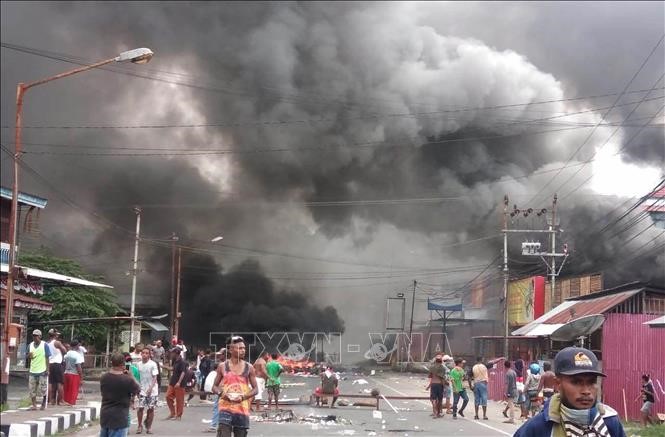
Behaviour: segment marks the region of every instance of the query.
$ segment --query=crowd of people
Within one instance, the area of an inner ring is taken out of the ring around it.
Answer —
[[[167,351],[160,339],[148,345],[137,345],[124,354],[114,353],[111,357],[111,370],[101,377],[100,386],[102,397],[100,437],[123,437],[127,435],[131,422],[130,407],[136,408],[137,434],[151,434],[159,399],[161,381],[166,375],[168,382],[165,397],[169,412],[165,420],[181,420],[186,406],[197,393],[201,401],[212,404],[212,415],[208,432],[214,432],[219,437],[245,437],[249,428],[249,416],[252,409],[259,411],[263,401],[267,399],[267,407],[278,409],[282,375],[285,370],[275,354],[264,353],[252,364],[245,361],[246,347],[243,337],[235,336],[228,339],[225,347],[214,353],[210,350],[199,350],[194,361],[188,362],[185,345],[179,340]],[[504,389],[506,405],[502,412],[506,423],[515,423],[515,409],[525,421],[514,435],[518,437],[538,436],[542,435],[620,437],[625,435],[616,411],[598,400],[597,378],[604,377],[594,353],[586,349],[570,347],[559,352],[552,362],[504,361],[505,372]],[[82,379],[85,349],[76,339],[67,344],[59,338],[60,333],[53,329],[48,332],[49,341],[42,341],[42,333],[37,328],[28,347],[29,385],[32,409],[37,409],[37,399],[41,398],[43,410],[48,403],[67,406],[76,404]],[[429,367],[429,389],[433,418],[442,418],[449,413],[453,419],[464,417],[469,401],[467,386],[474,394],[474,420],[488,420],[487,413],[489,370],[495,363],[485,363],[480,356],[472,367],[462,359],[438,353]],[[319,370],[320,384],[313,393],[318,406],[326,402],[332,409],[339,395],[339,376],[327,365]],[[655,423],[651,415],[655,399],[655,390],[649,375],[644,374],[641,381],[642,424]]]
[[[48,341],[42,341],[42,333],[38,328],[32,331],[33,341],[28,345],[27,358],[29,389],[32,410],[38,409],[36,400],[41,399],[40,409],[44,410],[48,404],[63,406],[71,406],[76,404],[78,398],[83,377],[82,365],[84,364],[86,349],[76,338],[68,344],[60,340],[60,332],[54,329],[48,330]]]
[[[513,362],[505,360],[504,390],[506,405],[502,412],[506,423],[517,424],[515,417],[516,408],[524,422],[514,436],[521,437],[553,435],[564,437],[577,436],[623,437],[624,431],[616,411],[599,401],[598,378],[606,376],[601,372],[597,358],[592,351],[582,348],[568,347],[559,352],[552,362],[533,362],[528,365],[519,357]],[[437,354],[429,367],[429,383],[426,388],[430,393],[433,418],[441,418],[450,413],[455,420],[458,416],[465,417],[464,412],[469,400],[464,382],[474,393],[475,420],[481,420],[479,413],[482,408],[482,420],[488,420],[487,403],[489,378],[488,371],[495,363],[484,363],[482,357],[478,357],[475,364],[470,369],[463,359],[453,359],[450,355]],[[650,376],[644,373],[641,380],[642,415],[641,420],[643,426],[657,422],[652,415],[655,391]]]

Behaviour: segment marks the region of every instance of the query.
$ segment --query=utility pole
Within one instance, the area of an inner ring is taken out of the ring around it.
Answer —
[[[415,302],[415,297],[417,282],[415,279],[413,282],[412,304],[411,313],[410,324],[409,335],[409,339],[408,354],[407,361],[410,360],[411,356],[412,333],[413,325],[414,310]]]
[[[176,297],[175,325],[174,334],[179,339],[179,329],[180,307],[180,301],[181,279],[181,248],[178,248],[178,257],[177,274]]]
[[[508,262],[508,208],[509,200],[508,195],[504,195],[504,202],[503,225],[503,256],[504,260],[503,271],[503,292],[504,332],[503,351],[503,355],[507,361],[508,359],[508,335],[509,331],[508,318],[508,281],[509,277]]]
[[[504,304],[503,308],[504,312],[504,331],[503,335],[504,339],[503,351],[504,357],[508,358],[509,350],[509,319],[508,290],[509,280],[508,257],[508,234],[515,233],[544,233],[548,234],[551,247],[550,253],[540,251],[540,242],[522,242],[522,254],[528,256],[541,256],[545,262],[549,274],[553,279],[558,273],[556,270],[556,256],[567,256],[567,253],[561,254],[556,254],[556,239],[555,235],[558,231],[555,221],[556,217],[556,194],[554,198],[552,216],[552,223],[548,225],[548,229],[543,230],[525,229],[508,229],[508,214],[512,218],[522,214],[524,218],[535,212],[538,217],[545,216],[546,218],[547,209],[534,210],[533,208],[518,209],[517,205],[514,205],[513,211],[508,212],[509,198],[505,194],[504,199],[503,224],[503,233],[504,237],[503,252],[504,263],[503,267],[504,277],[503,292]],[[546,261],[544,256],[551,256],[551,262]],[[563,262],[559,267],[560,272]]]
[[[551,241],[550,250],[551,268],[550,273],[551,277],[550,286],[551,293],[550,298],[554,295],[555,286],[557,273],[556,268],[556,256],[554,255],[556,252],[556,216],[557,198],[557,194],[554,194],[552,206],[552,221],[549,230],[554,232],[551,232]]]
[[[133,263],[132,274],[132,282],[131,305],[130,312],[130,334],[129,345],[134,347],[135,311],[136,290],[138,267],[138,255],[140,236],[140,228],[141,210],[138,206],[133,209],[137,217],[136,224],[135,243]]]
[[[176,241],[178,241],[178,237],[176,235],[174,231],[171,236],[172,244],[172,252],[171,285],[170,308],[170,327],[171,335],[175,335],[176,306],[175,302],[176,286]]]

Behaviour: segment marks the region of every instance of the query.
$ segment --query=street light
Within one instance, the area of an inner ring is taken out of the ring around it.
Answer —
[[[145,64],[152,58],[153,52],[147,48],[138,48],[120,53],[119,56],[81,67],[29,83],[19,83],[17,87],[15,137],[15,150],[13,158],[14,168],[13,176],[11,213],[9,227],[9,258],[6,307],[4,317],[4,331],[2,370],[2,384],[9,384],[9,344],[10,326],[13,313],[15,266],[16,235],[18,208],[19,176],[19,162],[22,151],[22,115],[24,94],[29,89],[49,82],[116,62],[130,62],[138,64]]]

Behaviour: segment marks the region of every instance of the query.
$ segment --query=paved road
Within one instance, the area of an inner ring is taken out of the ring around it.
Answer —
[[[476,436],[480,437],[511,436],[518,427],[502,423],[501,404],[491,403],[488,414],[490,421],[475,421],[469,418],[473,416],[473,399],[467,409],[467,417],[454,420],[449,415],[442,419],[433,419],[429,416],[431,409],[428,401],[390,401],[396,412],[385,402],[381,401],[381,419],[373,418],[373,408],[348,406],[332,409],[311,407],[303,405],[284,406],[300,418],[311,416],[322,418],[329,415],[336,415],[336,421],[325,421],[320,419],[315,423],[300,421],[285,423],[270,421],[263,421],[257,416],[252,417],[250,436],[373,436]],[[341,393],[356,393],[376,387],[385,395],[425,395],[426,378],[422,375],[412,375],[384,373],[373,377],[366,376],[342,375],[347,378],[340,383]],[[157,419],[153,427],[156,436],[211,436],[215,434],[204,433],[211,415],[211,407],[195,398],[190,407],[186,408],[182,421],[166,421],[162,419],[169,414],[165,406],[157,410]],[[309,393],[318,379],[294,376],[285,376],[282,381],[287,385],[283,392],[284,398],[295,399]],[[83,437],[97,437],[98,426],[94,425],[72,435]],[[367,380],[367,384],[353,383],[359,379]],[[136,424],[131,427],[131,434],[135,434]]]

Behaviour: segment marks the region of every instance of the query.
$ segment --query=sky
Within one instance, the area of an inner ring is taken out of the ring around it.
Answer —
[[[1,142],[5,149],[12,150],[16,83],[33,81],[75,67],[66,61],[90,63],[136,47],[149,47],[156,53],[149,65],[115,65],[36,87],[27,92],[24,114],[24,161],[29,167],[21,176],[21,189],[50,199],[37,233],[25,235],[28,243],[47,246],[58,255],[75,258],[115,287],[122,302],[127,302],[135,204],[143,208],[138,302],[143,306],[159,305],[170,292],[170,236],[175,231],[193,255],[185,271],[190,289],[185,298],[194,314],[223,287],[226,298],[234,293],[221,273],[262,277],[267,295],[256,294],[252,303],[289,301],[288,292],[308,300],[307,313],[331,304],[352,335],[384,328],[386,297],[411,290],[416,279],[416,325],[430,318],[424,304],[428,297],[461,298],[472,279],[497,281],[503,195],[520,208],[550,208],[555,192],[563,236],[573,253],[561,275],[604,271],[607,285],[638,280],[663,282],[663,236],[637,208],[621,223],[613,222],[661,181],[664,175],[663,96],[664,92],[663,2],[306,2],[1,2]],[[545,272],[542,264],[518,256],[520,238],[513,239],[509,249],[514,276]],[[542,229],[544,221],[534,216],[513,219],[510,226]],[[11,184],[11,162],[2,152],[2,185]],[[237,301],[243,312],[253,309]]]

